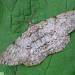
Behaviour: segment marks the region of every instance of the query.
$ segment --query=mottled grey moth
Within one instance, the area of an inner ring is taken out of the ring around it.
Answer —
[[[50,18],[45,21],[39,22],[41,23],[36,24],[33,26],[29,27],[27,31],[22,34],[23,35],[16,39],[16,40],[13,44],[9,45],[5,51],[0,55],[0,64],[13,65],[23,64],[22,63],[25,65],[30,66],[36,65],[40,63],[50,54],[61,51],[63,50],[70,40],[70,38],[69,34],[74,30],[75,30],[75,11],[73,10],[74,11],[69,11],[65,13],[60,14],[53,18]]]

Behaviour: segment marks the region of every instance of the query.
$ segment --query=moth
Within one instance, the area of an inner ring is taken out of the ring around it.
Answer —
[[[73,11],[70,11],[60,14],[53,18],[50,18],[45,21],[43,21],[28,28],[28,30],[21,35],[23,36],[18,37],[14,43],[9,45],[6,49],[0,56],[0,64],[10,65],[11,66],[21,64],[23,64],[27,66],[31,66],[39,64],[50,54],[52,54],[63,50],[69,42],[70,40],[70,33],[75,30],[75,10],[71,10]]]

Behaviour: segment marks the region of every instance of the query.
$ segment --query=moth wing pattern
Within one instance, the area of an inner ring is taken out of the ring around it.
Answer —
[[[36,24],[33,26],[32,26],[25,32],[18,38],[17,38],[15,42],[7,47],[5,52],[3,52],[0,56],[0,64],[13,65],[23,64],[27,66],[31,66],[36,65],[40,63],[50,54],[52,54],[56,52],[62,51],[66,46],[69,42],[70,41],[70,37],[69,34],[73,31],[75,30],[75,12],[74,10],[72,11],[68,11],[68,12],[57,15],[55,18],[50,18],[45,21],[39,22],[41,23]]]
[[[16,46],[17,45],[12,44],[10,45],[9,46],[6,50],[0,57],[0,63],[8,65],[15,65],[20,64],[24,61],[26,61],[29,54],[30,53],[26,50]]]

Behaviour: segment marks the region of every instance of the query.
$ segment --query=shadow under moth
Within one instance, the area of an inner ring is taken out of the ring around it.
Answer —
[[[75,10],[71,11],[69,11],[65,13],[60,14],[53,18],[50,18],[45,21],[39,22],[41,23],[36,24],[33,26],[29,27],[27,31],[22,34],[22,36],[18,37],[14,43],[8,46],[4,52],[0,55],[0,64],[10,65],[14,65],[23,64],[27,66],[31,66],[36,65],[40,63],[50,54],[52,54],[56,52],[62,51],[69,42],[70,41],[70,37],[69,34],[73,31],[75,30]]]

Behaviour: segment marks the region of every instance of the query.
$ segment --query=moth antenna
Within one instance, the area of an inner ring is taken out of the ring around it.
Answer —
[[[22,23],[30,23],[28,21],[24,20],[19,20],[15,22]]]

